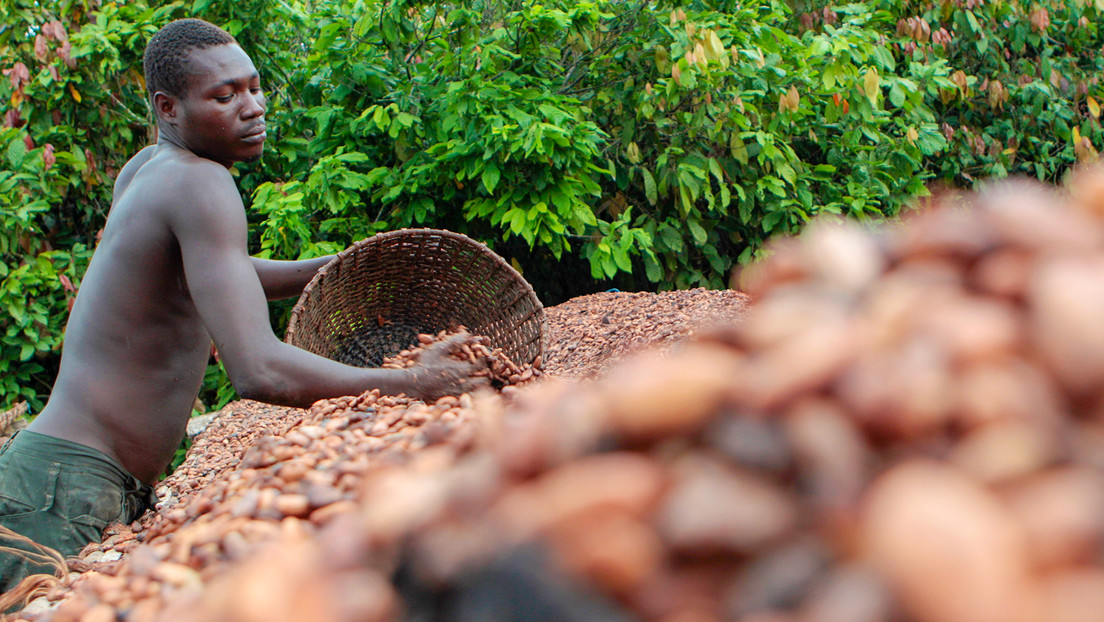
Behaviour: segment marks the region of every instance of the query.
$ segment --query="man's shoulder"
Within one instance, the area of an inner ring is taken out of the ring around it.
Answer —
[[[228,169],[222,165],[216,162],[179,149],[171,150],[162,149],[150,158],[150,164],[157,164],[153,170],[156,174],[191,183],[197,178],[202,178],[207,184],[214,183],[236,185]]]
[[[168,201],[172,204],[196,201],[207,203],[221,199],[240,199],[235,180],[225,167],[213,161],[179,150],[160,149],[147,153],[145,149],[131,161],[136,163],[139,156],[145,156],[133,173],[132,186],[142,186],[146,191],[142,195]],[[157,192],[147,192],[153,189]]]

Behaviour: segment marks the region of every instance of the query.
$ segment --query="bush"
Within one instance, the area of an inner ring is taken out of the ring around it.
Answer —
[[[3,65],[0,198],[6,202],[0,245],[4,315],[0,359],[5,403],[23,395],[39,407],[52,382],[65,314],[109,206],[111,180],[124,161],[152,138],[139,58],[149,36],[170,19],[195,15],[225,26],[254,58],[270,94],[270,149],[261,163],[234,169],[250,211],[253,252],[278,258],[329,254],[378,231],[408,226],[446,227],[485,241],[513,260],[546,299],[614,285],[628,290],[724,285],[733,265],[753,260],[769,237],[796,232],[811,218],[824,212],[860,219],[892,217],[933,184],[968,185],[987,177],[1018,173],[1056,181],[1077,161],[1094,159],[1100,141],[1101,37],[1099,4],[1074,0],[1035,3],[875,1],[857,3],[624,0],[444,3],[370,0],[236,0],[100,2],[15,0],[0,24]],[[233,397],[223,374],[213,366],[205,381],[204,400],[218,405]],[[274,323],[282,326],[289,304],[275,306]]]

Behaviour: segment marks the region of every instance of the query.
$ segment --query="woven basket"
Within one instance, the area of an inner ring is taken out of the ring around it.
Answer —
[[[542,352],[543,307],[529,284],[510,265],[484,245],[461,234],[433,229],[406,229],[377,234],[350,246],[322,268],[306,287],[293,310],[284,341],[330,359],[362,367],[378,367],[383,359],[417,343],[417,333],[433,333],[463,325],[472,333],[486,337],[492,346],[500,348],[517,364],[532,363]]]

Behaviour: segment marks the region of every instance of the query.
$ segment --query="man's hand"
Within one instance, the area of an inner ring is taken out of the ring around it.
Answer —
[[[490,386],[489,374],[475,375],[477,372],[490,370],[484,360],[474,362],[454,356],[469,337],[466,333],[461,333],[432,344],[422,351],[418,364],[410,369],[414,384],[415,397],[428,401],[432,401],[446,395],[458,395],[471,392],[479,388]]]

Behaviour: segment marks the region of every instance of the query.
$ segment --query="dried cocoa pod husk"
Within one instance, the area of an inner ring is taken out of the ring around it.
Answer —
[[[904,605],[906,615],[921,622],[1014,622],[1032,620],[1029,602],[1025,602],[1031,586],[1030,566],[1025,535],[998,500],[978,483],[954,469],[931,461],[911,461],[890,469],[873,484],[865,504],[863,523],[865,556],[884,577]]]
[[[719,459],[703,454],[691,454],[678,460],[673,468],[674,480],[660,504],[656,517],[657,530],[676,552],[693,556],[721,554],[749,555],[773,544],[788,535],[798,525],[799,503],[792,493],[755,474],[732,468]]]
[[[1025,532],[1029,546],[1029,552],[1036,567],[1048,569],[1083,564],[1098,563],[1104,550],[1104,474],[1097,469],[1085,466],[1066,466],[1043,472],[1013,484],[1002,491],[1002,497]]]

